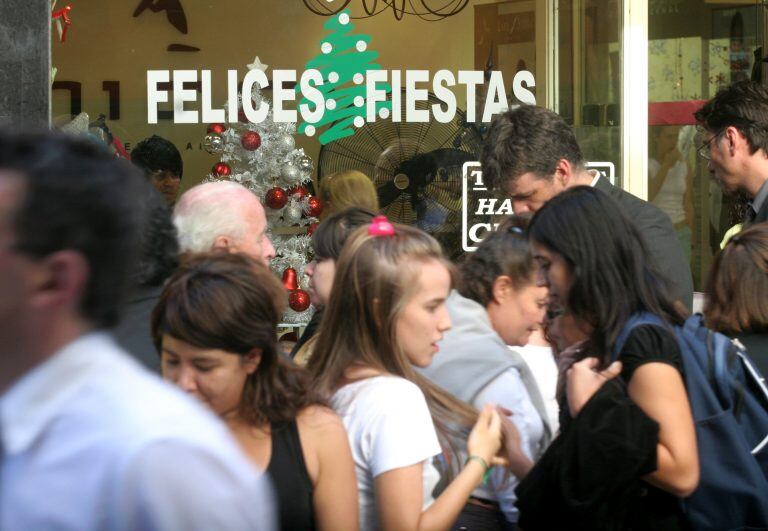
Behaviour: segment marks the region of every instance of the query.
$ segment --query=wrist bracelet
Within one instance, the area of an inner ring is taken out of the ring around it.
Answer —
[[[470,461],[475,461],[479,463],[484,467],[484,471],[482,480],[484,484],[486,482],[490,473],[491,469],[487,462],[481,457],[476,455],[469,455],[465,461],[464,465],[466,466]]]

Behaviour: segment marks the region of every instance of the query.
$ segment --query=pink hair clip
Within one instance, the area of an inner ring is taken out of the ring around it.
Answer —
[[[385,216],[375,216],[372,220],[368,228],[368,234],[372,236],[391,236],[395,234],[395,230],[394,227]]]

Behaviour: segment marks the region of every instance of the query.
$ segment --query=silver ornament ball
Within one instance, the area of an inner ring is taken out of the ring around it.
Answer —
[[[293,150],[295,147],[295,140],[293,136],[289,134],[284,134],[279,136],[275,139],[275,143],[278,149],[287,152]]]
[[[297,166],[291,163],[286,163],[281,170],[281,175],[284,180],[289,183],[295,183],[300,180],[301,176],[300,172]]]
[[[224,150],[224,141],[221,135],[217,133],[210,133],[205,136],[203,143],[203,149],[210,154],[221,154]]]
[[[292,224],[297,223],[301,220],[302,214],[302,209],[300,205],[295,202],[291,202],[285,209],[283,212],[283,220],[288,223]]]
[[[313,166],[312,159],[308,156],[304,155],[298,159],[297,164],[300,170],[305,172],[313,170]]]

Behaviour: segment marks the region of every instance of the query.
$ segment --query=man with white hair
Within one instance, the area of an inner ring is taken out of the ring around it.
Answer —
[[[267,223],[264,209],[256,195],[240,184],[230,181],[218,181],[198,185],[190,189],[181,196],[174,209],[173,220],[178,232],[180,252],[203,252],[220,249],[230,252],[241,252],[267,265],[275,255],[275,248],[266,233]]]

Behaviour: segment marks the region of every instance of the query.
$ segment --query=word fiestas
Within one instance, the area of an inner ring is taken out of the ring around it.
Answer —
[[[239,99],[245,116],[251,123],[262,123],[270,114],[274,122],[296,122],[299,114],[304,122],[314,124],[321,120],[326,109],[332,110],[343,103],[330,98],[326,100],[322,91],[316,88],[332,81],[338,84],[345,82],[332,72],[326,77],[318,70],[306,70],[299,77],[295,70],[273,70],[271,79],[272,103],[261,101],[256,106],[250,97],[237,98],[241,94],[251,95],[255,86],[264,89],[270,87],[270,82],[263,70],[253,69],[246,74],[241,87],[236,69],[227,72],[227,108],[215,108],[212,101],[212,79],[210,70],[151,70],[147,72],[147,119],[149,124],[157,124],[159,104],[173,103],[173,122],[186,124],[195,123],[238,122]],[[485,74],[481,71],[460,71],[455,74],[448,70],[439,70],[432,76],[430,85],[430,72],[425,70],[370,70],[354,76],[352,83],[358,85],[365,84],[365,98],[356,98],[347,105],[365,108],[366,122],[374,122],[378,117],[390,118],[395,122],[428,122],[433,119],[445,124],[456,118],[457,105],[456,91],[463,91],[466,97],[466,118],[469,123],[477,121],[476,113],[478,93],[484,91],[485,96],[479,121],[490,122],[493,116],[508,109],[510,105],[501,71],[492,71],[485,86]],[[512,79],[511,93],[517,103],[535,104],[535,94],[530,90],[536,86],[531,71],[519,71]],[[417,108],[417,103],[427,101],[430,90],[439,101],[426,109]],[[296,101],[299,91],[306,102],[299,104],[297,109],[286,108],[286,102]],[[200,97],[200,110],[185,108],[187,104],[197,102]],[[386,101],[391,87],[391,105],[384,107],[376,103]],[[160,89],[160,83],[172,87],[171,91]],[[314,128],[307,128],[306,134],[312,136]],[[200,87],[200,93],[194,88],[189,88],[192,83]]]

